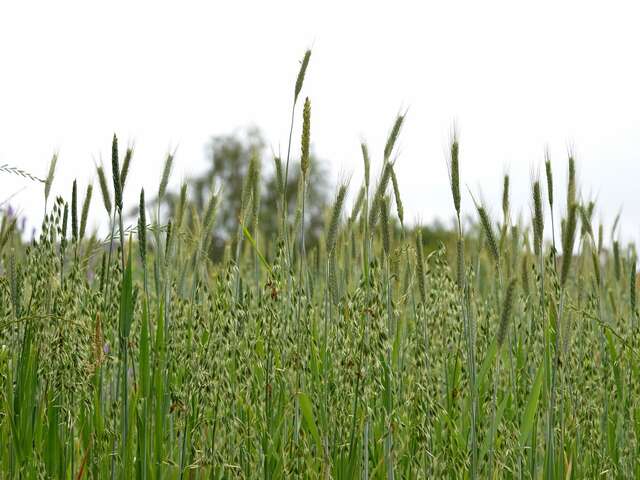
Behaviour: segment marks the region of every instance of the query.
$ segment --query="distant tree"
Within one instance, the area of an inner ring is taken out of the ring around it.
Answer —
[[[215,189],[221,192],[215,225],[214,240],[210,254],[216,260],[221,258],[226,243],[234,240],[237,229],[244,180],[246,176],[250,159],[254,151],[258,154],[261,164],[261,205],[259,221],[259,235],[269,243],[274,240],[281,226],[280,205],[282,200],[278,190],[273,158],[265,147],[265,142],[259,129],[252,127],[238,130],[230,134],[213,136],[206,147],[208,162],[207,169],[201,174],[187,179],[191,200],[197,211],[202,212],[206,207],[209,197]],[[323,163],[312,155],[307,195],[305,218],[307,245],[312,247],[320,237],[324,220],[323,215],[327,206],[329,189],[327,170]],[[297,198],[300,172],[299,164],[293,160],[290,164],[287,185],[287,206],[291,223],[294,219]],[[174,194],[166,196],[171,211],[178,197]]]

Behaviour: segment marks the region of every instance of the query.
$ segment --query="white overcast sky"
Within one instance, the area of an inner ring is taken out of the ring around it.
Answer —
[[[169,149],[178,148],[172,185],[205,166],[206,139],[246,125],[259,125],[273,150],[286,147],[292,93],[299,62],[306,48],[314,48],[303,92],[312,100],[312,142],[315,152],[330,165],[332,179],[351,174],[353,191],[361,179],[360,140],[368,141],[378,171],[384,141],[397,112],[409,108],[400,140],[397,170],[408,218],[428,222],[438,217],[448,222],[452,211],[444,152],[454,120],[461,134],[461,180],[475,193],[480,193],[498,216],[503,172],[511,172],[514,209],[529,217],[530,178],[541,169],[545,145],[550,149],[558,185],[557,199],[563,200],[567,147],[576,150],[583,195],[598,196],[598,215],[608,226],[622,206],[624,235],[636,239],[640,230],[640,206],[637,193],[640,176],[640,8],[633,2],[443,2],[308,2],[299,0],[284,2],[131,2],[3,2],[0,6],[0,161],[44,177],[52,152],[59,151],[60,160],[53,191],[69,196],[73,179],[78,178],[80,195],[94,176],[94,162],[102,156],[108,165],[111,135],[116,131],[123,147],[134,141],[136,149],[125,200],[134,205],[140,186],[155,192],[164,156]],[[31,224],[39,225],[42,213],[42,187],[5,174],[0,174],[0,202],[17,192],[10,203],[28,215]],[[92,226],[105,221],[98,191],[92,207]],[[294,152],[298,152],[300,122],[296,122]],[[463,209],[472,212],[471,200],[465,190]]]

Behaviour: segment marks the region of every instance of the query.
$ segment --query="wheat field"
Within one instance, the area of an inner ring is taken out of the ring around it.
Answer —
[[[454,132],[449,145],[450,214],[457,222],[450,241],[426,250],[423,228],[405,222],[401,189],[394,170],[396,141],[401,134],[404,113],[394,120],[383,152],[371,152],[362,144],[363,184],[338,183],[321,237],[315,244],[305,238],[307,180],[315,167],[309,152],[313,135],[311,100],[303,98],[304,77],[312,52],[306,52],[294,87],[292,123],[302,121],[302,139],[290,139],[286,157],[273,159],[278,181],[280,229],[274,237],[263,236],[259,219],[263,166],[255,155],[246,170],[236,232],[228,239],[221,262],[209,257],[217,213],[226,208],[217,191],[197,210],[184,187],[170,213],[159,206],[167,195],[174,159],[168,155],[153,203],[125,187],[133,150],[120,151],[114,134],[111,165],[98,167],[95,196],[91,186],[79,192],[75,181],[68,197],[50,198],[57,163],[55,155],[44,180],[5,164],[0,175],[21,175],[44,190],[44,215],[38,238],[27,243],[8,214],[3,217],[0,233],[0,478],[202,479],[207,478],[472,478],[640,478],[640,377],[635,244],[622,245],[615,222],[610,232],[593,222],[595,205],[576,182],[579,163],[572,153],[557,162],[545,157],[541,175],[531,180],[530,221],[512,216],[508,176],[504,177],[502,211],[498,216],[460,187],[467,160]],[[287,211],[290,169],[302,169],[294,214]],[[100,214],[110,233],[105,239],[86,231],[89,211]],[[123,197],[139,199],[139,209],[133,222],[123,211]],[[568,168],[568,184],[554,185],[553,170]],[[555,201],[561,190],[567,204]]]

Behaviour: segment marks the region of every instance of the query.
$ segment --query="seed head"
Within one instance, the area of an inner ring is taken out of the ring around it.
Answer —
[[[125,186],[126,178],[127,178],[133,153],[133,147],[128,147],[126,151],[120,175],[120,178],[122,190],[124,190]]]
[[[399,188],[397,178],[392,164],[391,173],[391,177],[394,194],[396,206],[396,211],[399,219],[402,226],[404,225],[404,216],[403,205],[401,200]]]
[[[390,233],[389,229],[388,206],[388,201],[387,197],[384,197],[381,202],[381,222],[383,245],[384,255],[388,257],[390,250]]]
[[[174,157],[171,153],[166,156],[160,183],[159,186],[158,199],[159,204],[163,199],[165,195],[168,183],[172,168]]]
[[[592,256],[592,262],[596,279],[597,285],[601,285],[601,280],[600,263],[599,258],[596,252],[592,250],[591,252]]]
[[[581,236],[587,235],[593,240],[595,240],[591,223],[591,218],[593,211],[593,202],[591,202],[586,208],[583,204],[579,206],[579,210],[581,222]]]
[[[386,191],[391,174],[392,167],[390,163],[385,163],[385,164],[374,195],[369,214],[369,230],[372,231],[377,222],[380,211],[382,200],[386,195]]]
[[[50,193],[51,188],[55,173],[56,166],[57,164],[58,156],[56,152],[52,157],[50,162],[47,176],[45,182],[45,202],[47,201]]]
[[[367,146],[365,143],[361,143],[361,148],[363,157],[364,165],[364,176],[365,184],[368,190],[370,182],[370,159]]]
[[[534,251],[537,256],[541,253],[543,234],[544,226],[544,220],[541,196],[541,190],[539,181],[536,180],[533,184],[533,197],[534,215],[533,222],[534,244]]]
[[[523,290],[525,295],[529,296],[529,274],[530,264],[529,259],[527,254],[525,253],[522,258],[521,271],[521,275],[522,279],[521,281]]]
[[[211,228],[215,220],[217,207],[218,203],[218,195],[212,195],[209,200],[205,214],[204,218],[203,227],[205,231],[205,234],[207,234]]]
[[[140,194],[139,206],[138,229],[138,236],[139,250],[141,261],[143,265],[146,263],[146,231],[147,225],[146,221],[144,188],[142,188]]]
[[[561,274],[561,285],[564,286],[568,277],[573,255],[573,249],[577,225],[577,206],[575,203],[570,206],[565,224],[563,238],[563,256]]]
[[[61,234],[61,239],[62,237],[61,244],[63,248],[63,250],[66,246],[67,242],[66,236],[68,223],[68,203],[65,202],[64,207],[63,219],[62,223]]]
[[[553,178],[550,157],[548,148],[545,153],[545,166],[547,185],[548,203],[549,201],[550,208],[553,208]]]
[[[460,215],[460,205],[461,201],[459,181],[459,146],[457,138],[454,132],[451,144],[450,175],[452,194],[455,209],[457,214]]]
[[[598,245],[597,250],[599,255],[602,251],[603,247],[603,227],[602,223],[600,223],[598,229]]]
[[[405,115],[401,114],[396,117],[396,119],[387,140],[384,151],[384,161],[387,162],[390,157],[400,132],[404,119]]]
[[[576,203],[576,179],[575,162],[574,158],[572,154],[570,154],[569,159],[568,187],[567,192],[567,208],[570,209],[572,205]]]
[[[187,186],[186,182],[181,185],[181,187],[177,209],[176,211],[175,222],[175,226],[178,232],[179,232],[183,223],[186,206],[186,202]]]
[[[496,268],[499,264],[499,260],[500,256],[499,253],[498,246],[490,218],[484,207],[478,205],[477,209],[480,220],[481,225],[486,238],[489,251],[496,264]]]
[[[119,159],[118,152],[118,141],[116,135],[114,134],[112,142],[112,171],[114,190],[115,204],[116,208],[120,211],[122,210],[122,187],[120,177]]]
[[[279,196],[283,196],[284,188],[283,170],[281,158],[278,156],[274,156],[274,160],[276,172],[276,177],[277,189]]]
[[[620,280],[621,272],[621,261],[620,252],[619,241],[614,241],[613,243],[614,265],[614,270],[615,276],[618,281]]]
[[[75,243],[78,239],[78,225],[77,202],[77,183],[74,179],[72,189],[72,206],[71,210],[72,220],[72,238]]]
[[[512,279],[509,283],[505,295],[500,323],[497,338],[498,346],[502,347],[506,338],[512,314],[514,296],[515,292],[516,280]]]
[[[503,190],[502,203],[503,217],[506,221],[509,211],[509,186],[510,180],[508,174],[505,174],[503,181]]]
[[[165,243],[165,258],[168,258],[169,253],[172,240],[172,230],[173,232],[172,223],[170,219],[167,224]]]
[[[97,172],[104,206],[108,214],[111,215],[112,207],[111,200],[105,173],[102,165],[97,168]]]
[[[328,280],[330,295],[333,302],[336,305],[339,301],[339,294],[337,278],[337,274],[336,255],[329,255],[328,270]]]
[[[327,235],[326,248],[327,254],[332,255],[336,246],[339,224],[342,210],[347,191],[347,186],[345,182],[339,186],[334,203],[333,207]]]
[[[83,239],[85,234],[88,216],[92,196],[93,186],[91,183],[87,187],[82,209],[80,226],[79,237],[81,239]]]
[[[294,103],[296,102],[300,92],[303,85],[304,79],[309,62],[311,54],[311,50],[307,50],[303,58],[297,78],[295,86],[294,97]]]
[[[303,122],[301,146],[301,169],[303,177],[306,179],[308,178],[309,163],[310,163],[309,157],[310,147],[310,124],[311,108],[308,96],[305,100],[303,112]]]
[[[365,186],[363,185],[360,189],[357,197],[352,209],[349,222],[350,221],[351,223],[355,222],[357,216],[361,210],[365,195]]]

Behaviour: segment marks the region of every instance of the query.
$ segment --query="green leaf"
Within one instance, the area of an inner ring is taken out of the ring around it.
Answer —
[[[521,422],[520,431],[520,444],[524,445],[532,429],[536,413],[543,380],[544,367],[542,363],[538,368],[534,382],[528,398],[526,408]]]
[[[322,450],[322,445],[318,429],[315,420],[313,413],[313,408],[312,403],[308,396],[305,393],[301,392],[298,395],[301,409],[305,423],[311,435],[316,443],[319,452],[323,451]]]
[[[495,339],[494,339],[488,349],[485,357],[481,365],[479,372],[478,379],[477,377],[478,388],[480,392],[484,392],[485,381],[487,377],[489,370],[492,365],[497,352],[497,343]]]
[[[244,236],[248,239],[262,264],[269,272],[271,275],[273,271],[262,254],[259,250],[255,241],[246,227],[243,226],[243,230]]]

